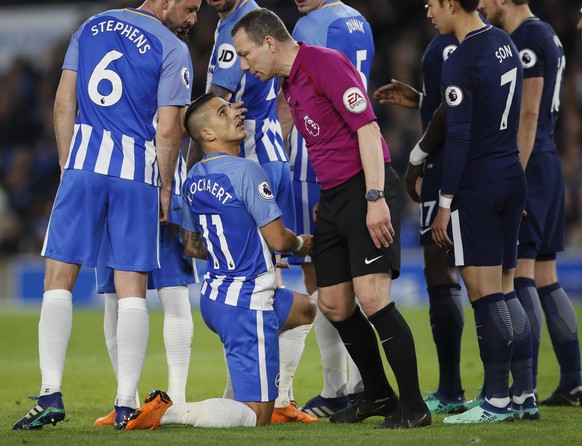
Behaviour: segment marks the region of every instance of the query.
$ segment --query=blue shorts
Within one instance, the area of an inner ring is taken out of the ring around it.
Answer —
[[[184,255],[181,231],[178,226],[168,224],[160,225],[160,260],[161,268],[149,272],[148,277],[148,289],[156,289],[179,286],[186,286],[195,282],[194,277],[192,259]],[[106,255],[100,255],[96,269],[97,293],[115,293],[113,274],[113,270],[106,267],[102,260]],[[103,254],[109,249],[105,244],[103,247]]]
[[[282,212],[282,220],[286,228],[295,232],[295,208],[293,194],[293,189],[289,162],[276,161],[265,163],[260,166],[266,171],[273,194],[279,207]]]
[[[296,225],[296,234],[314,234],[316,224],[313,220],[313,208],[315,204],[319,202],[320,198],[321,190],[319,183],[293,180],[293,188],[295,205]],[[289,254],[287,261],[291,264],[301,264],[305,262],[311,262],[311,257],[299,258]]]
[[[275,400],[278,394],[279,368],[279,340],[278,335],[279,325],[275,311],[266,311],[246,309],[230,305],[201,296],[200,301],[200,308],[202,316],[209,329],[218,334],[224,346],[227,363],[232,383],[235,400],[242,402],[266,402]]]
[[[277,288],[275,292],[273,308],[276,314],[280,329],[284,325],[290,313],[293,302],[293,293],[291,290],[284,288]]]
[[[93,267],[97,265],[102,239],[112,247],[104,260],[106,266],[117,270],[145,272],[159,268],[159,189],[145,183],[107,176],[88,171],[68,169],[64,173],[54,203],[42,251],[42,255],[59,261]]]
[[[438,211],[438,203],[443,173],[443,169],[442,156],[443,150],[439,149],[428,157],[425,164],[423,180],[422,179],[420,194],[420,245],[424,245],[435,244],[432,235],[431,226],[435,218]]]
[[[453,246],[449,253],[452,266],[492,266],[501,265],[505,268],[514,268],[517,263],[517,239],[521,217],[525,202],[526,192],[525,175],[509,179],[493,182],[483,187],[462,190],[454,197],[451,207],[451,219],[449,227],[452,233]]]
[[[531,156],[526,167],[527,193],[526,206],[527,216],[522,219],[519,235],[518,257],[531,259],[555,257],[555,254],[564,250],[565,217],[564,212],[564,180],[561,162],[556,152],[543,152]]]

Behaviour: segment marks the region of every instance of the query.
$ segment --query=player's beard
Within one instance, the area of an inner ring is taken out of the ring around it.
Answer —
[[[207,0],[207,4],[218,13],[221,13],[230,11],[233,7],[237,0],[224,0],[224,3],[221,5],[214,5],[212,4],[212,0]]]
[[[181,40],[186,43],[188,42],[189,38],[189,33],[190,27],[179,24],[174,20],[174,14],[171,12],[169,12],[164,21],[163,24],[173,33]]]

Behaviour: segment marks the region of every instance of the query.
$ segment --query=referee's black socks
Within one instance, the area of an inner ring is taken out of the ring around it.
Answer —
[[[385,307],[369,317],[370,322],[374,325],[379,335],[388,361],[395,375],[398,385],[401,405],[415,411],[425,411],[426,409],[419,387],[417,364],[414,341],[411,331],[407,323],[395,306],[393,301]]]
[[[354,313],[347,319],[343,321],[330,321],[337,330],[349,354],[359,370],[362,377],[365,395],[376,400],[383,399],[392,396],[394,392],[388,381],[384,371],[375,333],[373,327],[365,316],[361,311],[360,307],[356,306]]]

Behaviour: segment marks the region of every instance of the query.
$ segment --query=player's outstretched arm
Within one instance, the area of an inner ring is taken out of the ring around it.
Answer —
[[[422,95],[421,93],[409,85],[393,79],[391,79],[390,83],[380,87],[373,93],[373,98],[377,100],[382,104],[399,105],[408,108],[419,108]]]
[[[281,218],[277,218],[266,225],[260,228],[261,233],[272,250],[284,253],[292,253],[298,257],[304,257],[310,253],[312,249],[312,236],[308,234],[302,234],[298,236],[292,231],[286,228],[283,223]]]

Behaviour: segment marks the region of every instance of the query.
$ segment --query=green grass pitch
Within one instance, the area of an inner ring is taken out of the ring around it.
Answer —
[[[582,408],[542,408],[540,422],[518,422],[493,425],[447,426],[442,423],[444,416],[433,416],[433,425],[427,428],[398,431],[375,430],[382,418],[373,418],[357,425],[332,425],[326,419],[310,425],[289,424],[250,429],[198,429],[180,426],[160,428],[154,431],[119,432],[109,428],[94,428],[93,421],[111,410],[116,387],[104,341],[102,326],[102,312],[95,310],[76,310],[65,370],[63,392],[67,415],[66,422],[31,432],[12,432],[10,426],[33,406],[27,395],[36,395],[40,385],[37,348],[38,311],[4,311],[0,316],[0,381],[2,390],[0,401],[0,445],[82,444],[87,445],[134,444],[261,445],[291,445],[296,446],[329,445],[463,445],[472,444],[495,445],[582,445]],[[218,337],[208,330],[201,319],[199,312],[194,311],[195,330],[186,399],[192,401],[221,396],[224,386],[224,365],[222,348]],[[415,337],[422,392],[433,391],[438,383],[436,355],[430,332],[427,307],[404,307],[400,309],[408,321]],[[139,388],[142,399],[151,389],[167,387],[167,371],[162,335],[163,317],[160,310],[151,310],[150,315],[150,337],[147,357]],[[322,385],[322,370],[315,338],[312,332],[308,337],[305,351],[294,381],[294,392],[299,405],[320,392]],[[462,357],[462,376],[467,398],[475,396],[482,382],[482,368],[477,348],[472,311],[467,307]],[[541,352],[538,391],[541,398],[547,397],[558,384],[558,366],[550,344],[548,333],[544,327]],[[577,304],[578,320],[582,318],[582,306]],[[396,387],[394,377],[388,372],[392,384]]]

